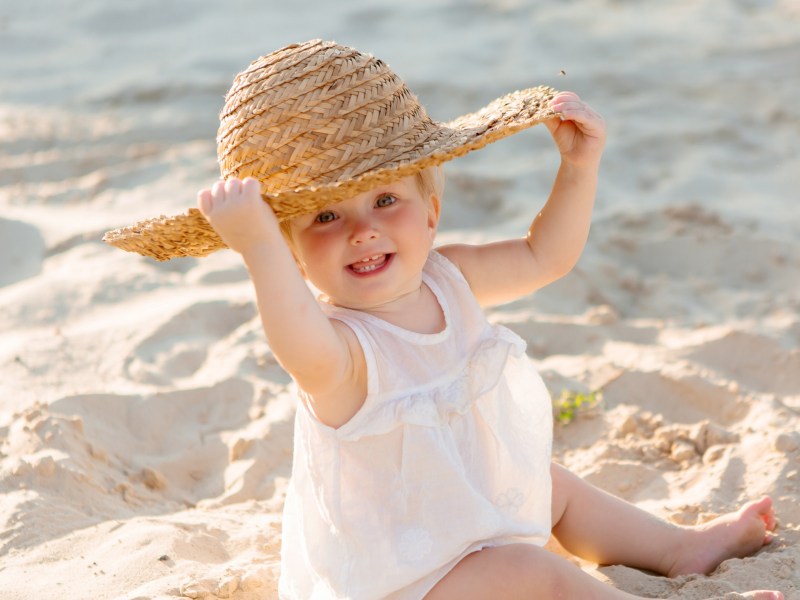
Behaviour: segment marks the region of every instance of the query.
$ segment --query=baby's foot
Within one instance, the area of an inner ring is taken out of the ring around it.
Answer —
[[[689,528],[685,544],[680,554],[667,574],[672,577],[684,574],[697,573],[709,574],[724,560],[748,556],[772,541],[771,531],[775,529],[776,523],[771,497],[766,496],[760,500],[746,504],[737,512],[723,515],[707,523]],[[749,597],[760,600],[771,600],[783,597],[776,592],[751,591]]]
[[[755,600],[784,600],[784,596],[781,592],[775,591],[758,590],[741,594],[742,597]]]

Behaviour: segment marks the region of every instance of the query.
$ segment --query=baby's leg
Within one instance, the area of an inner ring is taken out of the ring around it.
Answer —
[[[492,600],[499,598],[506,600],[540,600],[556,598],[606,600],[639,600],[643,599],[607,585],[592,577],[568,561],[540,547],[524,544],[512,544],[474,552],[463,559],[426,595],[425,600]],[[784,600],[780,592],[758,591],[742,595],[753,600]]]
[[[681,527],[670,524],[594,487],[561,467],[553,464],[553,532],[565,548],[580,557],[602,564],[623,564],[671,575],[693,572],[709,572],[725,559],[752,553],[768,541],[767,531],[776,527],[770,498],[748,504],[739,511],[697,527]],[[639,598],[600,582],[565,559],[537,546],[522,544],[513,544],[474,552],[463,559],[430,591],[424,600],[490,600],[497,598],[524,600],[538,598],[592,598],[598,600],[639,600]],[[781,592],[753,591],[742,595],[753,600],[784,600]]]
[[[477,551],[465,557],[426,595],[425,600],[492,600],[498,598],[506,600],[524,600],[558,598],[591,598],[599,600],[635,600],[639,598],[602,583],[568,561],[540,547],[527,544],[512,544]]]
[[[747,504],[739,512],[728,514],[698,527],[680,527],[659,519],[640,509],[595,487],[555,463],[551,470],[553,478],[553,533],[562,545],[573,554],[599,564],[619,564],[646,569],[671,576],[689,573],[708,573],[728,558],[745,556],[754,552],[770,541],[769,531],[775,528],[774,511],[769,497]]]

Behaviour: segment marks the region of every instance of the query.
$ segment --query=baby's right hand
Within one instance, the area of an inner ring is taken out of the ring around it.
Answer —
[[[198,208],[226,244],[232,249],[241,254],[245,254],[252,249],[281,237],[277,220],[271,208],[261,197],[259,180],[249,177],[242,181],[236,178],[216,182],[211,189],[204,189],[198,192]]]

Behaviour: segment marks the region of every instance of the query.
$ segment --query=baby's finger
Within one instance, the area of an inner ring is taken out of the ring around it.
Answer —
[[[557,112],[561,114],[596,114],[585,102],[578,100],[561,100],[550,105]]]
[[[229,178],[225,183],[225,188],[226,194],[234,194],[238,195],[241,191],[242,187],[242,182],[237,178]]]
[[[563,105],[558,109],[559,115],[562,120],[566,120],[573,121],[581,130],[588,131],[598,130],[603,128],[603,120],[601,116],[584,103],[574,103],[570,102]]]
[[[210,189],[204,189],[198,192],[197,201],[198,207],[203,215],[208,215],[213,209],[213,202],[212,193]]]
[[[563,101],[570,100],[580,100],[579,96],[575,92],[563,91],[556,94],[550,101],[550,105]]]
[[[255,178],[251,177],[246,177],[242,183],[242,192],[245,196],[249,196],[254,195],[260,197],[261,195],[261,184],[259,180]]]
[[[563,108],[570,103],[582,102],[579,96],[572,92],[559,92],[548,103],[549,107],[558,113]]]
[[[223,181],[219,180],[212,185],[211,192],[214,206],[217,207],[221,206],[225,199],[225,185]]]

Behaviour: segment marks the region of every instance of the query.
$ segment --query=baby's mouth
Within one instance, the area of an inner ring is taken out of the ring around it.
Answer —
[[[348,268],[356,274],[365,274],[373,272],[382,268],[387,265],[393,255],[389,254],[376,254],[376,255],[369,257],[348,265]]]

